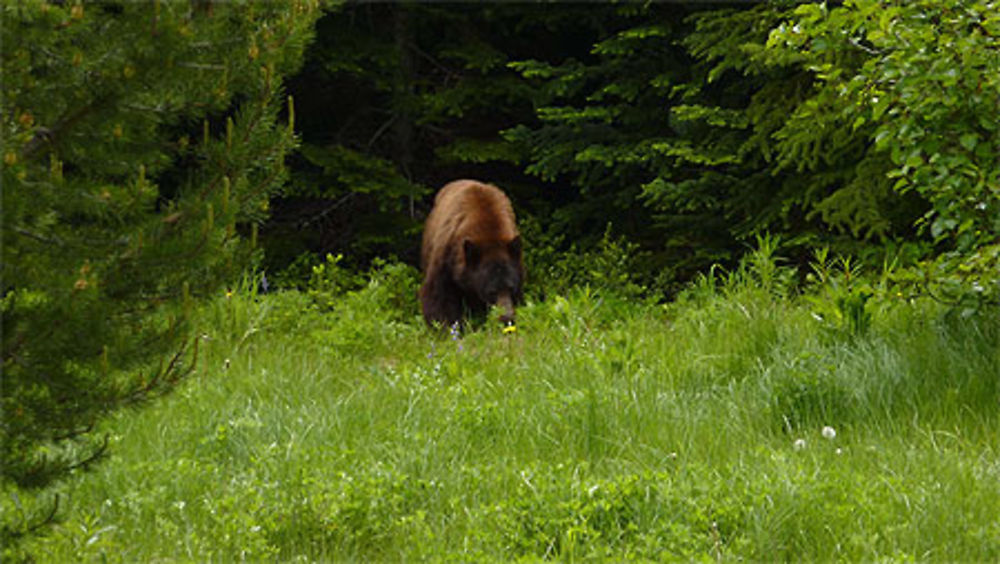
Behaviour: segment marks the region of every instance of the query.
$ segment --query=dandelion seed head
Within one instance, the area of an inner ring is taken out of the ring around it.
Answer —
[[[803,450],[806,446],[806,442],[804,439],[800,438],[798,439],[797,439],[793,442],[793,446],[794,450]]]
[[[823,437],[827,439],[831,440],[835,438],[837,434],[834,428],[830,426],[824,426],[821,432]]]

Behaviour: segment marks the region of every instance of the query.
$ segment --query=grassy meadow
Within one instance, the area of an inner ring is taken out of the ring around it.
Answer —
[[[112,457],[60,486],[61,519],[48,533],[26,540],[22,548],[40,562],[101,561],[518,561],[863,560],[998,561],[1000,552],[1000,322],[995,315],[953,315],[931,300],[872,299],[853,312],[831,294],[789,295],[761,268],[703,279],[666,306],[583,287],[521,307],[517,333],[504,334],[490,322],[459,335],[424,328],[409,284],[393,276],[374,277],[364,288],[321,300],[302,290],[258,295],[249,287],[212,300],[202,313],[199,370],[176,393],[142,410],[121,413],[105,426],[112,439]],[[21,495],[19,507],[44,504]]]

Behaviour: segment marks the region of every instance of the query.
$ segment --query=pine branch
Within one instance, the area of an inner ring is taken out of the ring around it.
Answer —
[[[21,235],[46,244],[57,246],[65,246],[66,244],[63,240],[57,237],[48,237],[34,232],[19,226],[12,226],[11,230]]]
[[[195,338],[193,356],[191,363],[183,368],[179,366],[181,360],[187,351],[187,344],[183,345],[170,359],[166,367],[161,367],[151,379],[132,391],[124,398],[123,405],[133,405],[141,403],[166,392],[165,388],[160,390],[160,383],[165,380],[168,386],[174,385],[195,370],[198,353],[198,338]]]
[[[54,522],[55,517],[58,511],[60,498],[59,494],[55,494],[53,501],[53,504],[51,510],[45,518],[37,522],[31,526],[25,529],[22,535],[33,533]]]
[[[52,506],[44,518],[16,530],[10,526],[4,526],[0,531],[0,539],[7,541],[15,541],[23,537],[30,535],[55,522],[55,517],[58,511],[61,499],[59,494],[55,494]],[[11,543],[4,543],[9,546]],[[27,522],[27,517],[23,519]]]
[[[178,67],[194,69],[195,70],[201,70],[224,71],[228,68],[224,65],[220,64],[202,63],[186,62],[177,63]]]
[[[300,228],[304,228],[309,226],[322,219],[340,207],[351,199],[352,199],[358,194],[354,192],[349,192],[338,200],[327,206],[320,212],[306,219],[299,223]]]
[[[380,136],[381,137],[393,124],[398,118],[398,114],[394,112],[387,121],[384,122],[374,133],[368,142],[367,146],[369,151]]]
[[[70,440],[91,432],[94,428],[94,422],[90,421],[87,425],[66,431],[62,434],[51,436],[52,440],[57,442]]]
[[[24,160],[30,160],[41,150],[47,146],[54,145],[69,130],[107,100],[102,98],[92,102],[67,114],[50,127],[39,127],[32,138],[21,151],[21,155]]]

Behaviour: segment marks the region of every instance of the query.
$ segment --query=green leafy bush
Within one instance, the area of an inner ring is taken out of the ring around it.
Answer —
[[[639,250],[639,245],[628,241],[624,236],[613,236],[611,224],[606,227],[603,237],[590,249],[574,243],[566,247],[564,237],[544,232],[539,221],[529,217],[521,220],[523,236],[527,242],[525,248],[526,289],[529,295],[539,299],[554,295],[564,295],[574,289],[586,287],[598,294],[611,294],[624,299],[658,298],[662,295],[651,288],[655,283],[653,274],[645,263],[647,255]]]
[[[863,133],[869,145],[866,157],[881,162],[875,169],[880,178],[892,181],[892,190],[900,194],[918,193],[930,206],[916,224],[939,248],[924,269],[933,282],[947,286],[949,295],[981,302],[997,302],[1000,255],[997,249],[1000,226],[1000,123],[995,119],[997,98],[1000,94],[1000,51],[994,38],[1000,33],[1000,19],[997,2],[953,0],[943,2],[923,0],[904,3],[852,2],[835,8],[813,3],[797,7],[790,21],[771,31],[766,50],[779,60],[792,62],[815,73],[817,87],[811,103],[799,105],[788,122],[803,125],[787,136],[808,137],[818,121],[835,120],[839,127]]]
[[[312,300],[316,306],[322,310],[328,310],[334,307],[337,299],[349,291],[356,290],[364,286],[365,278],[362,274],[345,267],[341,264],[344,258],[342,254],[335,255],[327,254],[324,261],[311,266],[307,283],[305,285],[305,292]]]
[[[862,276],[858,265],[848,257],[841,257],[832,262],[828,257],[828,249],[818,249],[812,266],[815,278],[814,294],[805,297],[814,307],[814,316],[830,330],[854,337],[864,336],[870,328],[873,319],[868,302],[875,296],[873,288]]]

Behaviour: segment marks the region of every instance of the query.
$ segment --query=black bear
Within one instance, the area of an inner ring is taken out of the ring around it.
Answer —
[[[421,262],[424,278],[419,294],[424,317],[428,324],[438,323],[449,326],[461,321],[464,313],[482,315],[494,304],[502,309],[501,322],[513,325],[515,315],[514,306],[521,302],[524,273],[520,238],[512,206],[506,195],[496,186],[472,180],[456,180],[446,185],[437,193],[432,211],[426,221],[422,244]]]

